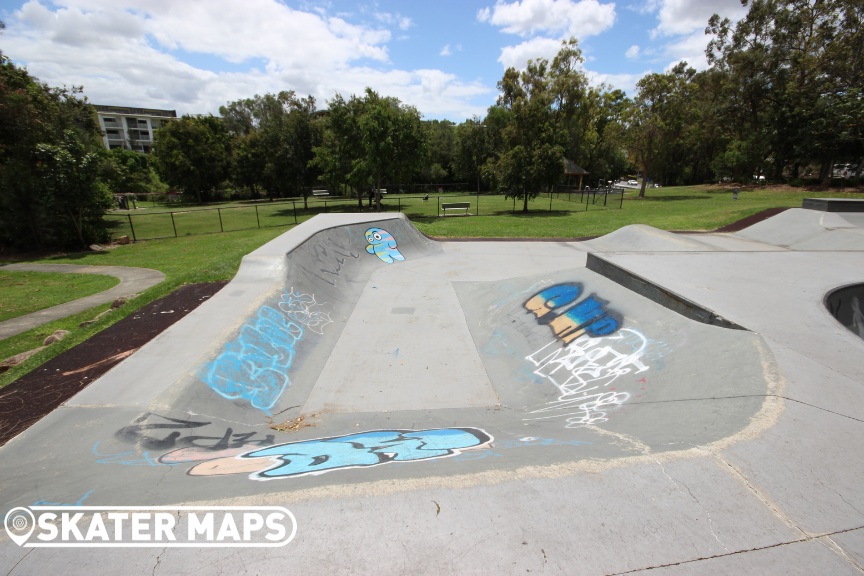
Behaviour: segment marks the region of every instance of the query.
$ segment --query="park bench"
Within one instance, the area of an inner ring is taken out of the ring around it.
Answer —
[[[469,211],[471,204],[470,202],[455,202],[451,203],[442,203],[441,208],[445,217],[448,211],[464,211],[464,215],[469,215]]]

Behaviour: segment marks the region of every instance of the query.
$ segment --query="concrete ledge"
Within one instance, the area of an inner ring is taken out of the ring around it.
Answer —
[[[864,212],[864,200],[860,199],[817,198],[804,198],[801,208],[828,212]]]
[[[586,267],[591,270],[621,285],[630,290],[655,302],[685,317],[702,323],[730,329],[743,330],[747,329],[722,317],[698,304],[664,288],[597,255],[589,252],[587,256]]]

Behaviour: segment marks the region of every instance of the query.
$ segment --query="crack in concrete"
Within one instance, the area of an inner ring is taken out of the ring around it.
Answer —
[[[709,530],[714,538],[728,554],[729,550],[716,533],[714,529],[713,522],[709,511],[695,496],[687,484],[682,482],[683,485],[689,495],[706,514],[707,515]],[[676,487],[679,493],[683,494],[679,484],[665,469],[661,462],[652,456],[653,460],[657,463],[663,473]]]
[[[18,560],[7,573],[6,576],[10,576],[17,566],[29,556],[35,549],[31,548],[27,553]]]
[[[662,564],[629,570],[621,572],[608,573],[604,576],[622,576],[627,574],[688,564],[703,561],[772,549],[793,544],[803,543],[862,529],[864,526],[862,526],[815,536],[808,536],[806,535],[802,538],[779,543],[721,554]]]

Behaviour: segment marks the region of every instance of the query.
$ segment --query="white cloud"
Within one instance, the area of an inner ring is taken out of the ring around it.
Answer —
[[[440,56],[445,56],[445,57],[453,55],[456,52],[462,52],[463,49],[461,44],[457,44],[453,45],[448,44],[443,47],[439,53]]]
[[[640,47],[637,45],[631,45],[625,52],[625,57],[629,59],[637,59],[640,55]]]
[[[705,52],[709,39],[703,32],[699,31],[666,44],[664,52],[667,57],[673,60],[665,69],[668,70],[681,61],[685,61],[691,66],[697,70],[703,70],[708,68],[707,58]]]
[[[658,7],[658,26],[654,29],[655,34],[664,36],[690,34],[696,31],[704,31],[711,16],[715,13],[733,20],[738,20],[747,13],[747,8],[742,6],[740,0],[713,0],[709,1],[701,0],[662,0]]]
[[[394,33],[412,26],[411,19],[396,15],[376,19],[374,24],[353,23],[351,14],[329,15],[323,10],[298,11],[277,0],[186,0],[54,0],[30,0],[6,19],[7,28],[0,39],[3,52],[48,85],[82,85],[91,103],[175,109],[180,113],[218,113],[218,107],[233,100],[290,89],[314,96],[322,107],[335,93],[360,94],[367,85],[417,107],[422,113],[457,118],[485,112],[471,104],[472,99],[494,94],[494,89],[435,70],[392,70],[388,48]]]
[[[527,65],[528,60],[536,60],[540,58],[544,58],[551,61],[561,49],[561,40],[557,39],[543,38],[538,37],[524,42],[518,45],[504,47],[498,60],[506,68],[513,67],[517,69],[524,69]]]
[[[511,2],[497,0],[493,8],[486,7],[480,10],[477,15],[478,20],[500,27],[504,32],[527,37],[537,34],[573,35],[582,38],[600,33],[612,27],[615,21],[615,3],[602,4],[597,0],[518,0]]]
[[[603,84],[610,88],[619,89],[631,94],[635,92],[636,84],[641,78],[651,71],[646,71],[639,73],[628,74],[628,73],[610,74],[586,70],[586,74],[591,85],[596,86]]]

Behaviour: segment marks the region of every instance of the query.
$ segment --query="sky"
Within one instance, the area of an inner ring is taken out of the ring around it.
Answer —
[[[637,80],[649,72],[664,72],[683,59],[697,69],[705,69],[706,25],[714,12],[735,21],[747,13],[738,0],[359,0],[0,0],[0,18],[7,26],[0,34],[0,52],[50,86],[82,86],[89,101],[95,104],[176,110],[178,114],[215,114],[226,102],[292,89],[300,96],[312,95],[321,109],[338,93],[346,97],[363,92],[366,87],[418,108],[424,119],[447,119],[458,123],[474,116],[483,117],[498,95],[496,84],[508,67],[524,68],[529,59],[553,58],[567,38],[576,37],[585,59],[583,66],[590,82],[624,90],[633,95]]]

